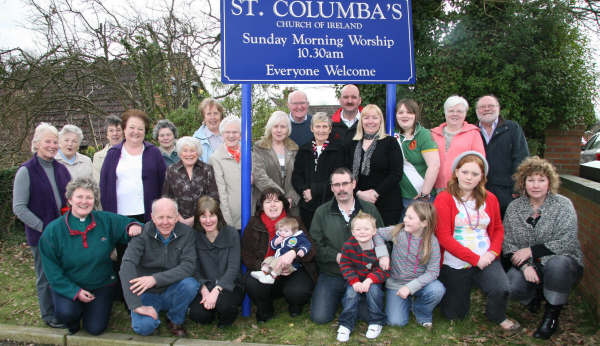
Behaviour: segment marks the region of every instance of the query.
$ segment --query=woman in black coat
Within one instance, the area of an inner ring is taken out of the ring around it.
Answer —
[[[340,143],[328,140],[332,128],[331,119],[323,112],[318,112],[312,117],[311,126],[311,130],[314,136],[313,140],[301,146],[296,157],[292,178],[292,185],[301,198],[299,203],[301,219],[306,227],[310,228],[313,215],[318,206],[329,200],[333,197],[331,190],[329,186],[331,173],[337,168],[344,166],[344,158],[343,149]]]
[[[402,206],[402,196],[399,184],[403,174],[403,159],[401,150],[395,138],[387,135],[385,131],[385,122],[382,111],[378,106],[371,104],[363,108],[357,127],[357,131],[352,141],[347,143],[345,149],[346,166],[351,170],[357,182],[355,193],[357,197],[368,202],[375,204],[383,219],[385,225],[393,225],[401,222]]]

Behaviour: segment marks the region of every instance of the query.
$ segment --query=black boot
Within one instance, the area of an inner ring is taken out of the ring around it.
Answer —
[[[546,303],[545,312],[542,321],[540,325],[533,335],[533,337],[543,339],[549,339],[552,335],[557,329],[559,324],[559,315],[563,305],[551,305],[550,303]]]

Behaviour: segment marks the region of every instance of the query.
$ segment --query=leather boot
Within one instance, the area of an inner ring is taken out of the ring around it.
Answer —
[[[533,335],[533,337],[543,339],[549,339],[557,329],[559,324],[559,315],[563,305],[551,305],[550,303],[546,303],[545,312],[542,321],[540,325]]]

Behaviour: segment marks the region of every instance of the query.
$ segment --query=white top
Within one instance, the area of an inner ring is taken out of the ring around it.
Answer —
[[[485,203],[480,207],[479,212],[475,207],[475,200],[470,200],[464,203],[454,198],[454,201],[459,212],[455,218],[455,224],[453,238],[459,242],[459,243],[478,255],[482,255],[487,252],[490,246],[490,239],[487,230],[490,221],[490,217],[485,211]],[[446,250],[443,260],[443,264],[447,265],[455,269],[463,269],[471,267],[469,263],[458,258]]]
[[[130,155],[124,147],[121,151],[121,156],[116,169],[117,181],[117,213],[123,215],[129,215],[127,216],[145,214],[144,201],[144,197],[142,177],[142,154],[138,155]]]
[[[323,145],[317,145],[316,148],[317,156],[318,158],[321,154],[323,150]]]

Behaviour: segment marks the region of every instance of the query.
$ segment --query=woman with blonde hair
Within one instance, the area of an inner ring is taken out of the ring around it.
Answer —
[[[290,207],[290,213],[295,216],[299,215],[297,206],[300,198],[292,186],[292,176],[296,155],[299,148],[297,144],[289,138],[291,131],[291,122],[288,115],[282,111],[275,111],[270,116],[265,127],[264,136],[258,141],[254,145],[252,156],[253,175],[254,179],[252,195],[252,211],[256,208],[256,202],[262,193],[269,187],[277,189],[285,196],[289,203]]]
[[[447,319],[463,319],[469,311],[471,287],[475,284],[479,286],[487,297],[486,308],[486,315],[489,320],[498,324],[503,330],[512,331],[520,327],[518,323],[506,317],[506,311],[509,290],[508,279],[499,261],[504,235],[498,200],[494,195],[485,189],[486,177],[489,167],[483,155],[476,151],[467,151],[457,156],[452,166],[452,174],[447,188],[438,195],[434,203],[438,214],[436,233],[442,252],[442,266],[440,274],[440,280],[446,288],[446,293],[441,303],[441,311]]]
[[[402,195],[399,183],[403,173],[403,158],[399,145],[395,138],[385,133],[385,122],[382,111],[377,105],[369,104],[363,108],[357,127],[356,134],[352,140],[346,144],[345,153],[346,166],[352,171],[353,176],[357,182],[356,189],[356,196],[365,201],[375,204],[383,219],[385,225],[394,225],[400,221],[402,212]]]
[[[538,328],[533,334],[534,338],[549,339],[558,327],[558,320],[562,306],[566,304],[570,293],[583,274],[583,256],[578,238],[578,229],[577,214],[571,201],[565,196],[558,194],[559,177],[554,167],[549,161],[534,156],[526,159],[520,164],[514,176],[516,190],[520,193],[520,197],[512,201],[507,208],[504,220],[505,234],[503,255],[509,257],[512,265],[508,272],[511,298],[521,301],[532,312],[537,312],[542,299],[546,300],[545,312]]]

